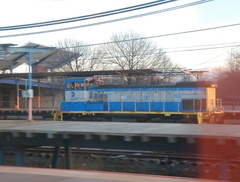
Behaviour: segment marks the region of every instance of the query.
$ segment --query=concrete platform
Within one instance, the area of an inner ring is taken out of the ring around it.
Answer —
[[[114,122],[81,122],[59,121],[35,121],[13,120],[0,120],[0,133],[11,133],[14,137],[18,137],[18,134],[24,134],[28,137],[40,134],[45,134],[49,138],[53,138],[56,136],[61,135],[65,138],[72,135],[81,135],[88,139],[92,135],[99,135],[103,139],[107,139],[107,136],[128,136],[124,139],[131,140],[131,136],[141,136],[146,139],[146,137],[179,137],[177,136],[185,137],[206,138],[204,137],[219,139],[219,138],[230,139],[240,139],[240,126],[232,125],[227,125],[205,124],[201,125],[191,124],[170,124],[148,123],[136,123]]]
[[[69,170],[47,169],[34,168],[12,167],[5,166],[0,168],[0,176],[1,182],[24,182],[28,181],[41,182],[94,182],[215,182],[214,180],[194,179],[190,178],[172,177],[165,176],[149,175],[122,173],[99,172],[93,171],[83,171]]]

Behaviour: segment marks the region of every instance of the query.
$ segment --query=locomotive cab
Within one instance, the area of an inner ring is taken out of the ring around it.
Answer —
[[[68,102],[85,102],[89,100],[89,89],[93,88],[97,88],[99,85],[103,85],[104,81],[99,78],[91,77],[77,77],[75,78],[70,78],[65,80],[65,101]]]
[[[103,85],[104,81],[99,78],[92,77],[88,77],[86,78],[83,77],[79,78],[70,78],[65,80],[65,90],[88,90],[89,87],[94,88],[94,87],[98,87],[98,85]]]

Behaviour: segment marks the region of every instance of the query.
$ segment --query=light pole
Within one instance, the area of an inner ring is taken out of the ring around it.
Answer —
[[[31,121],[32,119],[32,100],[33,96],[32,81],[32,59],[31,52],[28,52],[28,91],[27,89],[28,97],[28,120]]]

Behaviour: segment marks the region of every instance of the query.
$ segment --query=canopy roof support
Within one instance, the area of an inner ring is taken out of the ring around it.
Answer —
[[[39,52],[44,52],[54,48],[38,48],[20,47],[11,47],[12,45],[16,46],[13,44],[0,44],[0,51],[5,51],[7,56],[8,51],[9,52],[15,52],[26,53],[28,56],[28,68],[29,66],[28,73],[28,88],[27,93],[28,97],[28,120],[31,121],[32,121],[32,100],[33,96],[32,81],[32,53]]]

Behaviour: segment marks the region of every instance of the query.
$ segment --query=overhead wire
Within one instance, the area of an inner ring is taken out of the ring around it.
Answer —
[[[108,44],[113,44],[117,42],[123,42],[139,40],[148,39],[163,37],[168,36],[180,35],[181,34],[194,33],[204,31],[212,30],[216,29],[232,27],[232,26],[236,26],[240,25],[240,23],[235,23],[237,24],[231,24],[219,26],[206,28],[202,29],[198,29],[186,31],[180,32],[175,32],[167,34],[156,35],[152,36],[142,37],[137,38],[129,39],[115,41],[103,42],[90,44],[86,44],[75,46],[71,46],[66,48],[88,47],[93,46],[105,45]],[[228,43],[212,44],[215,45],[232,44],[238,44],[234,46],[238,46],[240,43],[240,42],[231,42],[233,43]],[[198,47],[208,46],[210,45],[198,45],[194,47]],[[175,48],[165,48],[168,49],[177,49]],[[183,48],[185,47],[181,47],[179,48]],[[191,46],[193,47],[195,46]],[[64,47],[63,49],[65,49]]]
[[[196,65],[193,67],[195,67],[211,62],[221,62],[219,61],[212,61],[219,57],[230,52],[235,49],[237,50],[239,47],[240,46],[236,46],[230,50],[227,51],[209,60]],[[221,61],[222,61],[222,60],[221,59]]]
[[[4,35],[0,36],[0,38],[15,37],[20,36],[24,36],[38,34],[48,33],[60,31],[69,30],[74,29],[87,27],[91,26],[95,26],[98,25],[111,23],[119,21],[127,20],[135,18],[144,17],[142,16],[147,16],[159,13],[161,13],[178,9],[183,8],[184,8],[197,5],[208,2],[212,1],[214,0],[199,0],[199,1],[182,5],[177,6],[160,10],[150,12],[136,15],[126,17],[110,20],[103,21],[101,22],[93,23],[82,25],[70,27],[68,27],[56,29],[41,31],[25,33],[16,34],[8,35]]]
[[[240,43],[240,42],[226,42],[228,43],[223,43],[211,44],[207,44],[201,45],[203,44],[199,45],[186,46],[182,47],[176,47],[164,48],[167,49],[178,49],[191,48],[200,47],[215,46],[223,45],[227,45],[231,44],[231,46],[238,46]]]
[[[198,51],[210,49],[217,49],[222,48],[235,47],[240,46],[240,44],[238,45],[222,46],[214,47],[202,48],[190,50],[188,51]],[[123,56],[117,56],[115,57],[110,56],[102,58],[105,59],[118,58],[125,57]],[[183,52],[186,50],[182,50],[178,51],[166,51],[162,52],[163,54],[167,53],[178,52]],[[150,55],[159,54],[158,49],[157,52],[153,52],[145,54],[141,54],[144,55]],[[230,51],[228,51],[223,53],[226,54],[228,52]],[[223,45],[225,44],[229,44],[227,43],[223,43]],[[205,46],[209,46],[209,45],[205,45]],[[220,44],[219,44],[217,45],[222,45]],[[198,47],[196,46],[195,46],[193,47]],[[72,47],[71,48],[75,48],[73,47]],[[192,47],[191,45],[190,47]],[[69,48],[71,47],[67,47]],[[211,46],[211,43],[210,45]]]
[[[202,51],[210,49],[218,49],[222,48],[235,47],[240,46],[240,42],[233,42],[229,43],[222,43],[216,44],[204,45],[188,46],[191,47],[197,47],[210,46],[214,46],[212,47],[208,47],[192,49],[193,50],[188,49],[186,50],[170,51],[166,51],[162,52],[165,53],[163,54],[168,53],[182,52],[189,51]],[[193,67],[196,68],[198,66],[200,66],[207,63],[211,62],[215,59],[229,52],[229,50],[225,52],[220,55],[209,60],[196,65]],[[100,59],[109,59],[118,58],[118,59],[124,56],[111,57],[113,56],[108,56]],[[144,54],[145,56],[149,55],[160,54],[157,52],[151,52],[153,53]],[[177,49],[175,48],[165,48],[168,49]],[[227,45],[229,44],[237,44],[235,45]],[[67,47],[70,48],[75,48],[73,47]],[[221,46],[221,45],[225,45],[226,46]],[[86,60],[90,60],[92,59],[88,59]],[[216,61],[214,62],[218,62],[220,61]],[[183,47],[186,48],[188,47]]]
[[[212,62],[214,62],[212,61],[218,58],[223,55],[224,55],[229,52],[229,50],[225,52],[220,54],[221,55],[216,56],[213,58],[207,61],[205,61],[201,63],[194,65],[193,68],[195,68],[202,65]],[[219,61],[213,61],[216,62],[221,62]],[[222,63],[222,60],[221,61]]]
[[[232,45],[224,46],[210,47],[201,48],[189,49],[181,50],[171,51],[167,51],[167,53],[183,52],[194,51],[199,51],[213,49],[226,48],[231,47],[235,47],[240,46],[240,44],[236,45]]]
[[[231,42],[229,43],[224,43],[205,45],[196,45],[192,46],[182,47],[165,48],[164,50],[166,50],[165,53],[175,53],[191,51],[201,51],[213,49],[219,49],[224,48],[235,47],[240,46],[240,42]],[[170,36],[182,34],[199,32],[202,31],[215,30],[213,29],[225,28],[233,26],[237,26],[240,25],[240,23],[235,23],[237,24],[231,24],[214,27],[213,27],[202,29],[193,30],[181,32],[172,33],[168,34],[158,35],[145,37],[137,38],[132,39],[115,41],[109,42],[98,43],[92,44],[88,44],[76,46],[67,47],[69,48],[84,47],[90,46],[94,46],[110,44],[118,42],[123,42],[137,40],[145,39],[162,37],[166,36]],[[211,59],[196,66],[198,66],[207,63],[213,60],[214,59]],[[167,51],[169,49],[181,49],[179,50]],[[186,48],[194,48],[192,49],[184,49]],[[65,49],[64,47],[61,49]],[[151,54],[155,54],[157,53],[153,53]],[[226,54],[226,53],[227,52],[223,53]],[[232,45],[229,45],[230,44]]]
[[[114,15],[142,9],[151,7],[175,1],[178,1],[176,0],[163,0],[159,1],[155,1],[148,3],[138,5],[125,8],[118,9],[104,12],[100,13],[93,14],[70,18],[51,21],[36,23],[20,25],[3,27],[0,27],[0,31],[21,29],[32,28],[43,26],[47,26],[73,22],[85,20],[98,18],[106,16]],[[78,26],[52,30],[37,32],[28,33],[24,34],[8,35],[5,37],[19,36],[24,35],[29,35],[41,33],[46,33],[55,31],[59,31],[90,26],[91,26],[119,21],[135,18],[143,16],[147,16],[153,14],[160,13],[177,9],[196,5],[208,2],[213,0],[203,0],[195,2],[161,10],[148,13],[141,14],[128,17],[116,19],[115,20],[105,21],[97,23]],[[176,35],[188,33],[192,33],[196,32],[216,29],[221,28],[225,28],[227,27],[240,25],[240,23],[235,24],[221,26],[203,29],[180,32],[173,33],[161,35],[139,38],[140,39],[156,38],[159,37]],[[224,48],[228,47],[239,46],[239,44],[237,45],[220,46],[214,47],[210,47],[198,48],[181,50],[169,51],[165,51],[168,53],[180,52],[191,51],[195,51],[213,49]],[[84,45],[85,46],[91,46],[104,44],[115,43],[113,42],[106,42],[108,43],[103,43]],[[208,46],[210,45],[200,45],[196,46],[189,46],[191,47],[195,47]],[[211,59],[211,60],[204,62],[198,65],[200,65],[209,62],[215,58]],[[224,44],[220,44],[218,45],[228,44],[230,43],[222,43]],[[2,38],[6,36],[0,36],[0,38]],[[174,48],[167,48],[170,49],[176,49]],[[131,41],[129,40],[123,40],[126,41]],[[130,39],[133,40],[137,40],[135,39]]]
[[[103,12],[92,14],[81,16],[70,18],[42,22],[36,23],[27,24],[11,26],[0,27],[0,31],[13,30],[24,29],[28,28],[32,28],[44,26],[54,25],[68,23],[79,21],[87,20],[92,19],[108,16],[125,13],[127,12],[139,10],[143,9],[160,5],[172,2],[179,1],[177,0],[158,0],[152,2],[141,4],[124,8],[117,9]]]

